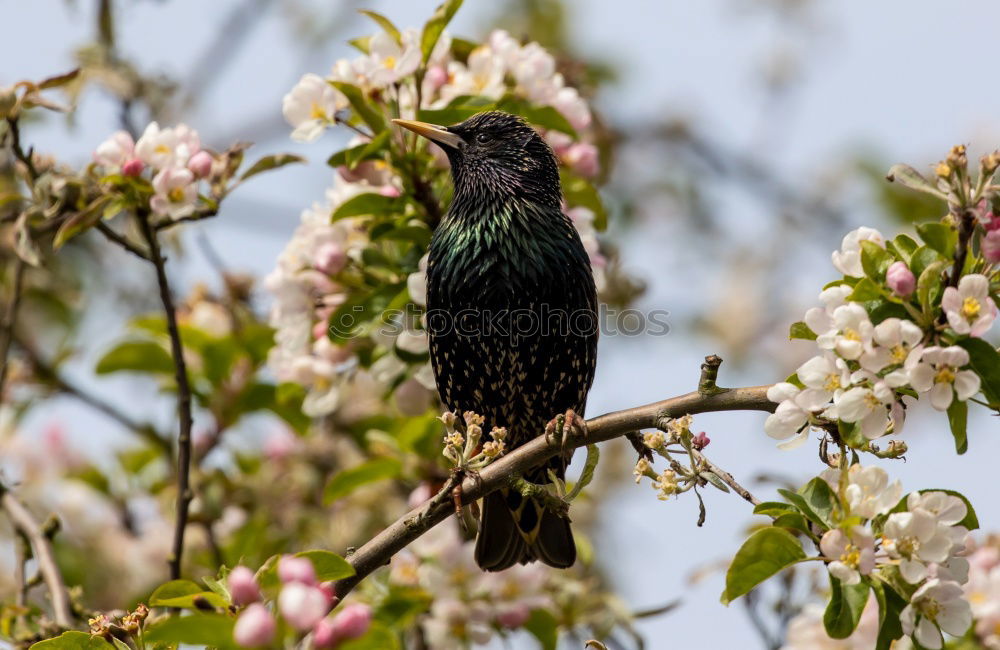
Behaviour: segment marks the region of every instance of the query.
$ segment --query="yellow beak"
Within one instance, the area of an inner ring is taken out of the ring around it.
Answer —
[[[398,119],[393,119],[392,122],[397,125],[425,137],[438,144],[453,148],[457,148],[462,142],[462,138],[443,127],[424,122]]]

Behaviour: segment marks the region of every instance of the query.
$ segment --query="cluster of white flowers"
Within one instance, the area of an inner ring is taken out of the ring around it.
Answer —
[[[463,541],[455,523],[450,520],[430,530],[407,549],[395,555],[391,560],[390,584],[421,588],[435,596],[428,615],[420,621],[429,646],[441,650],[466,648],[471,644],[488,643],[499,631],[519,628],[529,620],[532,610],[552,608],[553,571],[540,563],[515,566],[503,571],[492,573],[483,572],[475,565],[470,545]],[[429,494],[415,494],[418,501]]]
[[[212,174],[215,158],[207,151],[202,149],[198,132],[183,123],[174,127],[162,128],[155,122],[151,122],[137,142],[125,131],[116,132],[98,146],[93,153],[93,161],[108,173],[119,173],[128,177],[139,177],[147,167],[151,170],[154,194],[149,204],[153,214],[174,219],[190,216],[195,210],[198,198],[199,182]]]
[[[892,512],[900,501],[901,487],[898,481],[890,483],[886,471],[874,466],[864,467],[856,464],[849,468],[843,495],[847,508],[842,521],[855,523],[826,531],[820,541],[820,548],[830,573],[844,584],[852,585],[876,571],[896,568],[904,582],[917,587],[901,615],[904,633],[913,637],[926,648],[941,648],[943,631],[955,635],[964,634],[970,626],[972,614],[968,602],[964,600],[962,586],[968,579],[969,532],[961,523],[969,512],[963,499],[941,491],[913,492],[906,497],[904,511]],[[821,476],[835,492],[841,488],[841,470],[828,469]],[[880,537],[871,530],[871,520],[885,515]]]
[[[1000,650],[1000,544],[1000,540],[994,537],[989,540],[969,556],[969,579],[965,586],[965,595],[970,604],[975,624],[975,635],[982,645],[991,650]]]
[[[434,382],[429,363],[415,370],[390,351],[401,349],[416,354],[427,353],[427,338],[423,330],[400,328],[366,334],[387,350],[369,370],[360,369],[351,340],[338,345],[327,337],[330,314],[348,298],[349,291],[335,281],[337,274],[353,261],[359,264],[361,252],[369,242],[363,221],[345,218],[330,224],[330,213],[347,200],[365,192],[399,197],[404,184],[383,160],[368,160],[351,167],[339,167],[325,201],[302,212],[302,221],[266,282],[275,299],[269,322],[278,331],[269,363],[280,380],[299,383],[308,389],[303,411],[312,417],[330,414],[351,400],[344,399],[356,387],[397,385],[393,395],[401,413],[423,414],[432,401]],[[586,102],[556,71],[554,58],[536,43],[523,46],[503,31],[494,31],[486,43],[473,51],[465,64],[452,58],[450,37],[444,32],[430,58],[420,94],[422,108],[441,108],[460,95],[478,95],[497,99],[510,92],[538,104],[555,107],[576,130],[587,128],[592,118]],[[353,60],[340,59],[326,78],[307,73],[283,100],[283,114],[293,128],[293,140],[314,141],[350,104],[332,82],[348,82],[367,92],[374,90],[394,96],[401,116],[415,117],[415,72],[420,62],[419,34],[413,28],[401,31],[401,44],[384,32],[370,38],[367,53]],[[568,135],[551,131],[544,134],[562,161],[581,176],[592,177],[598,173],[597,150],[590,142],[572,140]],[[567,212],[577,228],[590,256],[599,290],[604,285],[605,261],[599,250],[592,210],[570,206]],[[406,284],[413,304],[426,305],[426,255]],[[366,141],[359,135],[350,143],[353,147]]]
[[[811,425],[823,420],[857,423],[863,435],[870,440],[901,431],[904,412],[900,389],[910,388],[919,395],[928,395],[933,408],[946,411],[954,399],[967,400],[980,390],[980,377],[972,371],[963,368],[969,364],[969,353],[960,346],[943,347],[926,344],[925,332],[911,320],[892,317],[874,325],[863,305],[846,301],[853,289],[847,283],[826,288],[818,297],[824,306],[810,309],[805,314],[804,323],[817,335],[816,343],[821,352],[800,366],[795,374],[801,385],[784,382],[776,384],[768,392],[768,398],[780,404],[764,425],[766,434],[783,442],[778,447],[793,448],[805,441]],[[989,329],[996,317],[997,308],[989,293],[989,279],[979,273],[962,277],[957,287],[947,287],[942,298],[942,307],[953,330],[959,334],[979,336]],[[833,253],[833,264],[848,277],[861,277],[860,240],[883,245],[884,240],[877,230],[861,228],[845,236],[841,250]]]

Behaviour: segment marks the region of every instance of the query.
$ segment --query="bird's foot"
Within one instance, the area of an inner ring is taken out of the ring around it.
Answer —
[[[545,426],[545,439],[548,444],[557,444],[565,455],[570,449],[569,444],[573,436],[585,437],[588,432],[586,420],[575,413],[574,409],[569,409],[564,413],[555,417]]]

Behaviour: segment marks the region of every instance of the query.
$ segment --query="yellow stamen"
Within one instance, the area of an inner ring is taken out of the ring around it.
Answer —
[[[392,56],[388,56],[383,59],[383,66],[388,69],[393,69],[396,64],[396,57]]]
[[[847,328],[843,331],[842,336],[846,339],[852,341],[861,341],[861,337],[859,333],[855,330],[851,328]]]
[[[833,392],[841,388],[840,378],[838,374],[831,373],[827,376],[827,380],[824,384],[824,390],[829,392]]]
[[[310,109],[310,119],[319,119],[323,120],[328,119],[325,112],[318,102],[313,102]]]
[[[956,377],[955,370],[949,366],[942,366],[938,371],[934,378],[935,383],[953,383]]]
[[[905,361],[908,355],[908,351],[902,344],[894,346],[891,350],[891,357],[894,363],[901,363]]]
[[[179,187],[171,188],[168,193],[168,197],[171,202],[176,203],[183,202],[185,198],[185,194],[183,188]]]
[[[966,297],[963,302],[961,313],[967,319],[971,321],[977,319],[981,310],[981,304],[976,298],[970,297]]]

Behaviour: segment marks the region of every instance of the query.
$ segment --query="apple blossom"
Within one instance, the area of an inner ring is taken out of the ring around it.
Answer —
[[[845,490],[845,495],[850,515],[868,519],[887,513],[896,506],[902,496],[902,487],[898,480],[890,484],[888,475],[885,470],[877,466],[863,466],[859,464],[852,464],[848,471],[848,484]],[[820,475],[835,491],[839,490],[841,470],[832,468],[826,470]]]
[[[394,37],[383,31],[374,35],[369,42],[369,56],[360,62],[360,71],[374,85],[383,87],[388,86],[415,72],[421,61],[420,40],[415,30],[411,29],[404,30],[402,37],[402,44],[396,42]]]
[[[274,618],[268,609],[261,603],[252,603],[242,612],[233,627],[233,637],[237,644],[243,647],[259,647],[269,645],[274,638],[277,626]]]
[[[598,150],[593,144],[582,142],[570,145],[563,154],[563,158],[568,165],[579,175],[586,178],[593,178],[597,176],[600,170],[599,163]]]
[[[969,604],[963,597],[962,587],[957,583],[931,579],[918,588],[911,598],[909,603],[900,614],[903,631],[928,650],[939,650],[943,644],[942,631],[955,636],[963,636],[972,624],[972,612]]]
[[[328,613],[332,605],[332,601],[327,593],[318,587],[300,582],[290,582],[283,585],[278,597],[278,606],[283,618],[296,629],[302,631],[309,630]]]
[[[885,433],[887,427],[889,414],[889,407],[895,399],[895,394],[884,381],[878,380],[870,387],[856,386],[844,392],[836,402],[835,411],[837,418],[846,422],[860,424],[862,434],[870,440],[880,437]]]
[[[153,179],[153,186],[155,193],[150,202],[150,206],[154,214],[166,216],[176,220],[194,213],[195,205],[198,198],[197,183],[191,171],[185,168],[168,167],[161,169]]]
[[[860,365],[866,370],[877,373],[887,367],[906,363],[909,358],[913,355],[912,365],[916,363],[922,350],[920,346],[924,333],[917,325],[908,320],[890,317],[875,326],[873,332],[874,346],[864,351],[859,360]],[[897,370],[885,376],[888,386],[897,387],[908,383],[908,374]]]
[[[853,526],[848,532],[838,529],[831,529],[824,534],[820,541],[820,549],[829,562],[828,569],[830,573],[844,584],[851,585],[860,584],[861,576],[870,574],[875,567],[874,544],[874,537],[863,526]]]
[[[440,103],[445,105],[456,97],[467,95],[488,97],[492,99],[500,99],[506,91],[504,80],[506,69],[504,61],[487,46],[479,46],[470,53],[466,65],[459,62],[452,62],[447,65],[447,84],[441,86]]]
[[[959,369],[969,363],[969,354],[963,347],[953,346],[945,348],[933,346],[924,349],[917,363],[909,371],[911,387],[919,393],[929,392],[932,406],[936,409],[943,411],[948,409],[955,395],[961,401],[967,400],[979,391],[981,383],[980,377],[973,371]]]
[[[844,639],[834,639],[829,637],[824,626],[824,608],[816,603],[809,603],[804,606],[799,614],[792,618],[787,627],[785,643],[780,650],[870,650],[877,646],[880,625],[878,601],[874,596],[869,596],[862,613],[857,627],[849,637]]]
[[[304,557],[298,557],[286,555],[279,559],[277,568],[278,576],[282,583],[299,583],[307,585],[316,585],[316,575],[314,567],[311,561]]]
[[[840,356],[849,360],[857,360],[870,345],[873,333],[873,326],[864,307],[857,303],[847,303],[838,307],[833,311],[831,329],[825,332],[817,332],[816,344],[822,349],[833,350]]]
[[[132,158],[135,146],[134,140],[128,132],[120,130],[113,134],[96,148],[93,154],[94,162],[108,169],[119,168]]]
[[[334,636],[340,640],[347,640],[361,637],[368,631],[372,620],[372,610],[367,604],[353,603],[344,606],[344,608],[334,616],[332,621]]]
[[[820,356],[813,357],[801,365],[796,371],[796,375],[807,388],[821,393],[822,397],[817,393],[815,403],[821,399],[826,403],[832,398],[838,398],[851,383],[850,377],[851,373],[845,361],[828,352]]]
[[[315,74],[310,73],[303,76],[295,87],[282,100],[282,112],[285,119],[294,129],[291,136],[294,141],[309,142],[316,140],[327,126],[333,122],[337,111],[347,106],[347,100],[327,81]]]
[[[918,583],[927,576],[927,563],[942,563],[948,560],[953,543],[948,527],[940,523],[934,515],[923,509],[917,509],[912,511],[894,513],[890,514],[884,526],[882,548],[893,558],[899,560],[899,568],[903,579],[912,584]]]
[[[884,239],[879,231],[868,227],[861,227],[849,233],[843,238],[840,250],[832,253],[832,260],[834,267],[846,276],[858,278],[864,277],[864,272],[861,262],[861,256],[860,241],[870,241],[884,248]]]
[[[886,272],[886,282],[888,286],[896,295],[904,298],[910,296],[914,291],[916,287],[916,278],[905,262],[900,261],[896,261],[889,266]]]
[[[790,383],[781,382],[769,388],[767,394],[769,401],[780,402],[774,413],[768,416],[764,424],[765,433],[772,438],[785,441],[778,446],[783,449],[792,449],[803,443],[808,435],[808,423],[812,414],[825,408],[829,401],[829,394],[821,390],[813,389],[802,390]]]
[[[979,274],[970,274],[961,278],[957,287],[947,287],[944,292],[941,305],[945,312],[950,326],[959,334],[966,334],[978,338],[990,328],[997,315],[997,307],[990,295],[990,282],[986,276]]]
[[[123,175],[127,177],[137,177],[141,175],[145,168],[145,164],[138,158],[129,158],[122,166],[121,170]]]
[[[316,250],[314,260],[315,268],[328,275],[335,275],[343,269],[347,261],[347,257],[341,245],[336,242],[331,241],[322,245]]]
[[[244,566],[237,566],[232,569],[227,578],[227,584],[233,604],[238,606],[245,605],[258,601],[261,597],[261,592],[253,573],[250,569]]]
[[[919,508],[924,510],[936,517],[939,523],[949,526],[953,526],[959,523],[966,517],[968,510],[963,500],[953,495],[940,491],[930,491],[928,492],[911,492],[907,498],[907,509],[913,511]]]
[[[187,162],[186,156],[178,163],[178,154],[189,153],[186,148],[182,152],[178,152],[178,145],[182,144],[175,128],[165,128],[161,129],[158,123],[154,121],[149,124],[135,145],[135,156],[147,165],[157,170],[163,170],[178,164],[182,166]],[[190,130],[185,127],[184,134],[190,137]]]

